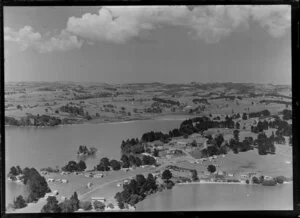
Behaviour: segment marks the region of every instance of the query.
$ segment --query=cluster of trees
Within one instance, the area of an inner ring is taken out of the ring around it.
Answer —
[[[100,163],[95,167],[97,169],[95,170],[104,171],[110,171],[110,169],[116,170],[120,170],[122,166],[122,162],[115,160],[114,159],[110,160],[106,157],[100,159]]]
[[[179,106],[180,104],[180,102],[179,101],[175,101],[168,99],[164,99],[155,97],[151,99],[154,101],[156,101],[162,103],[168,104],[175,105]]]
[[[145,151],[143,144],[137,139],[131,138],[133,139],[128,139],[125,141],[123,140],[121,144],[121,152],[124,154],[131,154],[129,153],[137,154],[144,153]]]
[[[251,126],[251,132],[258,133],[260,133],[269,128],[273,128],[277,129],[275,133],[276,135],[275,137],[273,133],[272,134],[272,138],[273,136],[276,143],[280,144],[285,142],[285,140],[283,136],[287,136],[291,137],[292,135],[292,125],[290,124],[286,121],[282,120],[278,117],[276,117],[274,121],[267,122],[266,120],[257,122],[257,126]]]
[[[22,170],[24,177],[23,176],[23,181],[27,190],[29,194],[27,198],[27,201],[28,203],[38,201],[38,199],[39,199],[45,196],[46,193],[51,192],[51,191],[44,177],[40,175],[38,171],[34,168],[27,168],[27,167]]]
[[[12,208],[17,209],[23,208],[27,206],[27,202],[25,200],[22,195],[19,195],[13,202]]]
[[[67,113],[69,113],[75,116],[80,115],[80,116],[84,116],[85,114],[83,108],[84,107],[81,107],[71,106],[67,104],[67,105],[62,106],[60,107],[60,111]]]
[[[86,169],[86,165],[84,161],[82,160],[81,160],[77,163],[74,161],[69,161],[63,168],[62,166],[62,171],[73,172],[81,172],[85,170]]]
[[[144,112],[147,113],[162,113],[162,109],[159,107],[150,107],[148,108],[144,108]]]
[[[80,202],[78,198],[78,196],[76,192],[74,192],[74,194],[69,198],[71,199],[65,199],[63,202],[59,203],[55,196],[50,196],[47,198],[47,202],[43,207],[41,211],[43,213],[59,213],[63,212],[68,213],[77,211],[80,207]],[[91,209],[91,206],[88,207]]]
[[[207,141],[208,146],[202,150],[202,155],[203,157],[207,157],[215,155],[227,154],[227,148],[228,146],[224,140],[224,138],[222,134],[218,134],[220,135],[216,135],[213,139],[211,135],[207,136],[208,140]]]
[[[262,132],[258,134],[257,138],[254,143],[257,144],[258,152],[259,155],[265,155],[269,153],[274,154],[276,150],[276,148],[274,144],[275,140],[275,138],[273,132],[272,135],[268,138],[264,132]]]
[[[84,145],[80,145],[78,149],[78,150],[77,154],[79,155],[83,154],[81,155],[94,155],[97,151],[97,149],[93,147],[89,148],[86,148],[88,147]]]
[[[270,111],[268,110],[261,110],[263,111],[249,113],[249,118],[259,117],[263,116],[267,117],[271,115]]]
[[[192,101],[194,104],[201,103],[205,104],[210,105],[210,104],[207,99],[202,99],[194,98]]]
[[[142,141],[145,142],[152,142],[156,140],[158,140],[163,141],[163,142],[168,140],[169,136],[168,134],[165,134],[161,132],[156,132],[152,131],[150,132],[144,133],[141,138]]]
[[[269,127],[271,128],[275,128],[277,129],[276,134],[278,136],[291,136],[292,134],[292,125],[290,124],[286,121],[282,120],[278,118],[273,121],[270,121],[269,123]]]
[[[19,126],[19,121],[12,117],[5,116],[5,125],[8,125]]]
[[[256,126],[251,126],[251,132],[256,133],[262,132],[263,130],[267,130],[269,127],[269,123],[265,120],[263,121],[259,121]]]
[[[31,115],[32,116],[23,117],[19,120],[16,119],[12,117],[9,117],[5,116],[5,125],[24,126],[53,126],[60,125],[62,122],[60,118],[55,117],[47,115],[41,115],[40,117],[39,113],[37,116]],[[33,123],[32,121],[33,118]]]
[[[230,139],[229,143],[225,143],[225,147],[227,147],[233,151],[236,154],[240,152],[245,152],[249,150],[253,150],[253,146],[254,141],[252,137],[245,137],[243,141],[241,143],[239,136],[239,130],[234,130],[233,133],[233,138]]]
[[[252,178],[252,183],[255,184],[260,184],[264,186],[275,186],[277,184],[283,184],[283,182],[287,179],[283,176],[278,176],[274,178],[266,180],[265,181],[264,176],[260,176],[259,178],[255,176],[253,177]]]
[[[155,177],[151,174],[148,174],[148,177],[146,178],[142,175],[138,174],[140,175],[136,175],[136,178],[131,180],[129,184],[125,184],[123,187],[123,191],[121,192],[116,193],[115,198],[118,202],[118,206],[122,209],[124,208],[125,204],[135,205],[137,203],[141,201],[148,195],[157,191],[158,186],[157,186]]]
[[[10,170],[8,174],[9,177],[15,177],[19,175],[23,174],[22,169],[21,170],[20,166],[15,166],[17,167],[13,166],[10,168]]]

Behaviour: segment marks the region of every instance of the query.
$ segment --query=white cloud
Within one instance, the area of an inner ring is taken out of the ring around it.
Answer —
[[[20,45],[22,50],[25,50],[29,48],[32,48],[36,50],[41,53],[56,51],[63,51],[81,47],[83,42],[78,40],[76,36],[72,35],[65,30],[62,30],[59,34],[47,33],[42,36],[39,32],[35,32],[31,26],[25,26],[17,31],[7,27],[4,28],[4,41],[14,42]]]
[[[281,5],[275,6],[252,6],[248,5],[232,6],[218,6],[197,6],[193,7],[179,6],[105,6],[100,9],[97,14],[86,13],[79,17],[70,17],[67,22],[66,29],[59,32],[50,32],[43,34],[37,32],[30,26],[25,26],[17,31],[7,27],[4,28],[4,40],[20,44],[22,49],[32,48],[41,53],[56,51],[63,51],[81,47],[84,40],[90,45],[98,41],[106,41],[119,44],[127,42],[130,40],[139,39],[142,32],[157,29],[167,25],[176,27],[180,26],[185,28],[191,37],[204,40],[207,43],[216,43],[228,36],[238,28],[241,27],[247,28],[250,22],[258,23],[263,28],[273,37],[280,37],[284,35],[290,27],[290,7]],[[79,41],[78,37],[83,39]]]
[[[195,37],[203,40],[208,43],[214,43],[219,41],[223,38],[229,36],[237,28],[241,26],[248,26],[250,20],[258,22],[260,26],[267,29],[271,36],[278,37],[282,36],[290,26],[290,12],[288,6],[197,6],[191,9],[185,6],[133,6],[129,7],[115,6],[107,6],[101,8],[97,14],[86,13],[80,17],[70,17],[67,23],[67,30],[72,33],[83,38],[94,41],[109,41],[115,43],[123,43],[139,35],[141,32],[158,28],[164,25],[181,26],[187,27],[188,31],[192,30]]]

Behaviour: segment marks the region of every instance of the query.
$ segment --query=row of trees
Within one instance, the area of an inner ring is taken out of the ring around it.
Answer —
[[[62,166],[62,171],[73,172],[81,172],[85,170],[86,169],[86,165],[84,161],[82,160],[81,160],[77,163],[74,161],[69,161],[63,168]]]
[[[263,111],[249,113],[249,118],[259,117],[263,116],[267,117],[271,115],[270,111],[268,110],[261,110]]]
[[[110,160],[106,157],[105,157],[101,159],[99,164],[95,167],[97,169],[95,170],[104,171],[110,171],[110,169],[116,170],[120,170],[122,166],[122,162],[118,161],[113,159],[114,160]]]
[[[75,116],[77,116],[75,115],[83,116],[85,115],[83,107],[71,106],[67,104],[68,105],[65,105],[60,107],[60,111],[67,113],[69,113]]]
[[[101,159],[99,164],[95,167],[96,170],[103,171],[118,170],[122,169],[120,168],[138,167],[142,165],[155,165],[156,163],[156,159],[151,156],[146,155],[142,155],[142,158],[139,158],[139,157],[135,155],[131,155],[127,156],[128,155],[123,154],[121,158],[121,161],[114,160],[110,160],[106,157],[105,157]]]
[[[47,202],[43,207],[41,211],[43,213],[57,213],[64,212],[68,213],[77,211],[80,207],[80,202],[78,198],[78,196],[76,192],[74,192],[74,194],[69,198],[71,199],[67,199],[60,203],[58,203],[58,201],[55,196],[50,196],[47,198]],[[90,208],[91,210],[91,205]]]
[[[154,101],[156,101],[162,103],[168,104],[175,105],[179,106],[180,104],[180,102],[179,101],[175,101],[168,99],[164,99],[155,97],[151,99]]]
[[[19,120],[16,119],[12,117],[9,117],[5,116],[5,125],[24,126],[54,126],[62,124],[62,120],[59,118],[52,116],[47,115],[43,115],[39,116],[39,113],[37,116],[31,115],[32,116],[23,117]]]

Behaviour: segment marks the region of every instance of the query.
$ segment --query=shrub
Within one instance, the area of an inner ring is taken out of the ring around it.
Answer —
[[[171,188],[175,185],[173,181],[169,180],[166,184],[166,188],[169,189],[173,189]]]
[[[252,179],[252,183],[255,184],[260,184],[260,180],[256,177],[254,176]]]
[[[274,179],[270,179],[272,180],[264,180],[262,183],[263,186],[275,186],[277,183],[278,182]]]
[[[93,206],[94,204],[94,208],[97,210],[95,211],[103,211],[105,207],[105,204],[99,201],[94,201]]]
[[[279,176],[275,178],[277,183],[279,184],[283,184],[284,180],[285,182],[285,177],[283,176]]]
[[[163,180],[167,180],[167,181],[172,178],[172,175],[171,171],[167,169],[168,170],[165,170],[162,174],[162,178]]]

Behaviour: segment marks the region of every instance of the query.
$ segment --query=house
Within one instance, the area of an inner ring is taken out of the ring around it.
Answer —
[[[248,175],[241,174],[240,177],[240,179],[248,179]]]
[[[97,201],[104,203],[106,202],[106,198],[104,197],[93,197],[91,198],[92,206],[94,202]]]
[[[125,179],[124,181],[123,179],[123,184],[128,184],[129,182],[129,180]]]
[[[67,179],[61,179],[61,182],[65,184],[69,182],[68,181]]]
[[[95,173],[94,178],[102,178],[104,176],[101,172],[101,174],[96,174]]]
[[[64,171],[63,171],[59,174],[63,175],[67,175],[68,173]]]
[[[49,178],[48,177],[47,182],[54,182],[54,179],[53,178]]]
[[[231,177],[235,176],[231,173],[228,173],[227,176]]]
[[[223,171],[219,171],[218,170],[217,175],[222,176],[224,176],[224,172]]]
[[[117,187],[121,187],[123,185],[121,183],[117,183]]]

